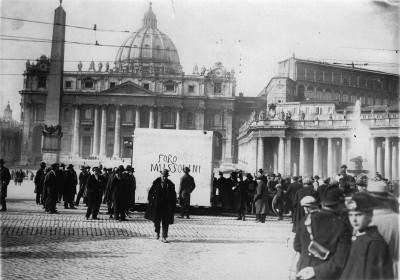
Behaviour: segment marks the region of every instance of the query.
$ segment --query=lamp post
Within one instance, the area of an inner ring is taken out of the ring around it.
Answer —
[[[132,166],[133,154],[133,142],[128,140],[126,140],[123,142],[125,147],[129,148],[131,151],[131,164]]]

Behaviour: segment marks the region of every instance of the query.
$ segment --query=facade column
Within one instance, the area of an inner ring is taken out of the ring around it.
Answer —
[[[383,169],[382,149],[382,142],[379,138],[379,140],[377,140],[376,159],[376,167],[377,167],[376,171],[383,175],[384,170]]]
[[[77,104],[74,109],[74,118],[73,141],[72,154],[75,156],[79,156],[80,132],[80,108]]]
[[[197,116],[196,121],[196,129],[199,130],[204,130],[204,108],[197,108],[196,113]]]
[[[305,176],[305,142],[305,138],[300,138],[300,142],[299,159],[299,175],[301,176]]]
[[[154,107],[150,107],[149,118],[149,128],[154,129]]]
[[[279,143],[278,160],[278,172],[282,174],[284,174],[285,170],[285,144],[284,139],[285,138],[281,137],[279,139]]]
[[[181,113],[180,115],[181,111],[181,108],[177,108],[176,111],[176,130],[179,130],[180,128],[180,119]]]
[[[370,161],[369,165],[370,171],[372,174],[370,175],[374,175],[377,170],[377,166],[376,161],[377,160],[376,155],[376,151],[377,145],[376,140],[373,136],[371,139],[370,137]]]
[[[257,156],[257,170],[261,168],[262,169],[264,169],[264,138],[260,137],[257,141],[258,141]]]
[[[327,177],[331,177],[333,174],[333,151],[332,138],[328,138],[327,156]]]
[[[106,157],[106,143],[107,125],[107,106],[103,104],[102,109],[101,127],[100,136],[100,147],[99,156],[102,157]]]
[[[228,162],[232,162],[233,158],[232,159],[233,144],[232,146],[233,131],[233,127],[232,129],[233,123],[233,119],[232,115],[233,111],[232,109],[228,109],[224,111],[225,117],[225,121],[226,135],[225,144],[226,142],[225,151],[225,160]]]
[[[322,174],[320,174],[319,161],[319,155],[318,138],[314,138],[314,143],[313,160],[313,175],[320,175],[318,176],[322,177]]]
[[[257,138],[252,138],[249,143],[249,159],[248,161],[249,171],[251,174],[256,173],[257,169],[257,163],[258,165],[257,156],[258,152],[257,151]]]
[[[348,165],[348,158],[347,154],[348,156],[347,147],[347,140],[346,138],[342,138],[342,160],[341,164],[345,164]]]
[[[121,125],[121,105],[116,105],[115,125],[114,143],[114,147],[113,156],[115,158],[120,158],[120,143]]]
[[[390,146],[391,142],[389,137],[386,137],[385,140],[385,144],[384,163],[384,175],[383,173],[384,178],[386,178],[390,180],[392,179],[391,168],[391,157],[390,159],[391,148]]]
[[[157,114],[157,128],[160,129],[161,129],[162,124],[161,119],[162,121],[162,107],[158,107]]]
[[[392,143],[392,179],[397,179],[398,177],[398,166],[399,162],[398,153],[398,138],[394,138],[393,142]]]
[[[135,128],[140,128],[140,106],[136,106],[135,109]]]
[[[286,144],[285,161],[286,170],[285,168],[285,174],[289,176],[292,176],[292,165],[291,148],[291,140],[293,140],[289,137],[287,138],[286,139]]]
[[[92,156],[98,156],[99,152],[99,117],[100,119],[99,112],[99,107],[97,106],[95,106],[94,111],[94,124],[93,145]]]

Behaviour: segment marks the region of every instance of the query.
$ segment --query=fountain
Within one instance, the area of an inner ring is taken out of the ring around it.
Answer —
[[[370,145],[371,131],[366,125],[362,123],[361,118],[361,104],[360,100],[357,100],[354,107],[353,114],[353,132],[350,141],[349,157],[351,163],[348,171],[356,176],[362,173],[365,174],[369,173],[370,168],[369,164],[372,160],[372,156],[369,150]],[[363,162],[367,163],[367,166],[364,170]]]

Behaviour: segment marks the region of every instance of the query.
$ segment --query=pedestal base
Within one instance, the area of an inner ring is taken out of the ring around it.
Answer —
[[[60,153],[58,152],[43,152],[42,162],[43,161],[48,164],[46,165],[51,165],[53,163],[59,163],[60,161]]]
[[[20,162],[19,165],[29,165],[29,159],[27,154],[25,153],[21,154]]]

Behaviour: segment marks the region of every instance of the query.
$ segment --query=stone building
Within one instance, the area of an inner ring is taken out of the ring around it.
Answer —
[[[8,103],[1,118],[0,116],[0,157],[6,161],[8,166],[14,165],[19,162],[20,154],[20,146],[21,132],[21,128],[18,122],[12,118],[12,111]]]
[[[114,63],[91,61],[89,65],[77,64],[77,71],[63,71],[63,92],[60,116],[63,134],[61,146],[61,160],[65,162],[69,160],[91,160],[104,161],[105,159],[119,161],[130,158],[132,152],[125,143],[130,141],[135,127],[161,129],[178,129],[211,130],[215,132],[215,162],[236,162],[238,148],[236,139],[239,127],[239,119],[243,124],[254,104],[242,96],[236,98],[236,82],[234,69],[229,71],[219,62],[208,68],[195,65],[191,74],[185,74],[180,63],[178,52],[170,38],[158,29],[156,16],[150,4],[149,10],[144,15],[141,28],[134,32],[123,42],[117,52]],[[22,97],[22,111],[23,141],[28,143],[24,160],[31,163],[41,160],[41,137],[44,125],[50,58],[43,56],[34,63],[28,61],[24,74],[24,86],[20,93]],[[236,113],[237,99],[245,105]]]
[[[260,92],[259,98],[267,101],[267,106],[260,106],[240,128],[238,140],[239,148],[239,167],[252,172],[262,168],[270,172],[292,175],[317,175],[325,177],[335,175],[343,163],[350,165],[352,157],[362,156],[365,161],[363,166],[374,175],[376,171],[389,179],[399,178],[399,137],[400,133],[399,112],[399,76],[392,74],[352,67],[339,66],[320,62],[297,59],[293,57],[279,63],[279,76],[272,78],[265,89]],[[361,106],[355,106],[357,99]],[[365,146],[363,150],[358,151],[361,146]]]

